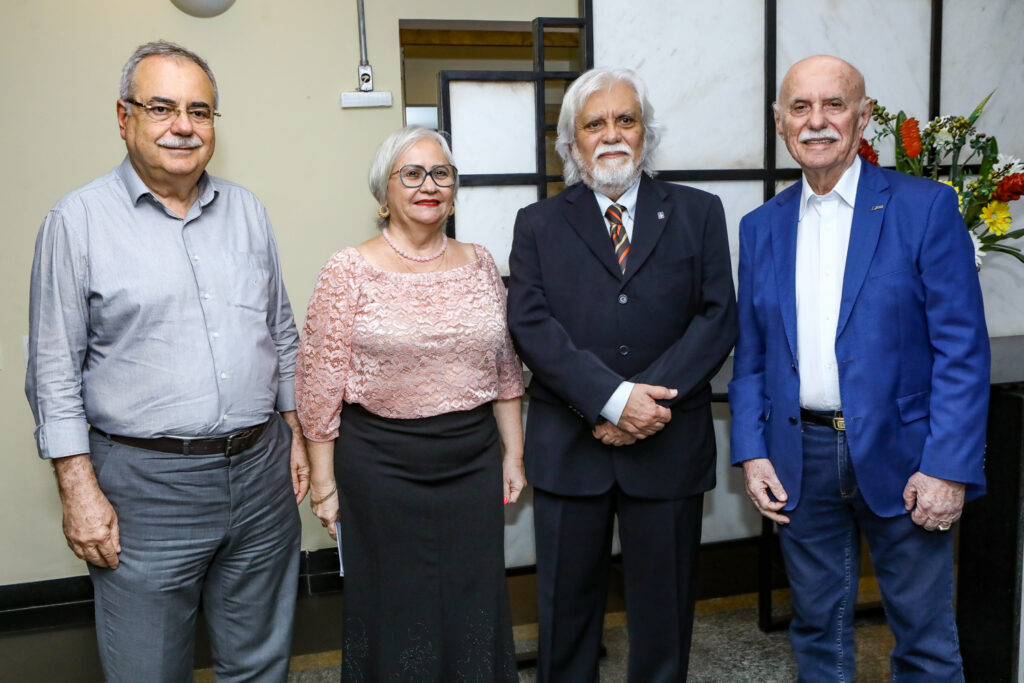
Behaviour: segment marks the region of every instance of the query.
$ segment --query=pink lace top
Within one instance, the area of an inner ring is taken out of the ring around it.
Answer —
[[[378,270],[353,247],[335,253],[323,267],[308,308],[298,354],[295,391],[298,415],[307,439],[327,442],[338,436],[342,402],[359,403],[369,411],[385,417],[409,419],[474,408],[491,400],[514,398],[523,394],[522,367],[512,345],[506,324],[505,289],[490,253],[476,244],[477,260],[461,267],[432,273],[403,273]]]

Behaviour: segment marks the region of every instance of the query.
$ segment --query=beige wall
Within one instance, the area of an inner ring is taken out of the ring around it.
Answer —
[[[341,110],[337,103],[341,91],[354,89],[359,53],[355,0],[239,0],[226,14],[210,19],[195,19],[180,12],[167,0],[6,0],[0,4],[0,81],[5,105],[0,113],[0,141],[4,159],[0,176],[3,241],[0,258],[0,436],[3,440],[3,468],[0,474],[0,534],[5,550],[0,559],[0,585],[79,575],[86,569],[66,548],[61,531],[61,511],[49,465],[38,460],[32,435],[32,418],[23,393],[24,369],[22,339],[27,333],[28,282],[35,234],[47,211],[61,195],[116,166],[125,153],[114,119],[119,70],[137,44],[160,37],[182,43],[207,58],[219,81],[223,118],[217,123],[218,147],[209,170],[255,190],[267,206],[277,233],[288,288],[300,322],[319,267],[334,250],[372,237],[375,206],[365,186],[366,169],[378,142],[402,122],[398,19],[532,20],[535,16],[576,16],[577,0],[519,0],[515,3],[469,0],[424,3],[417,0],[371,0],[365,3],[368,50],[377,89],[392,91],[396,105],[389,109]],[[303,505],[305,548],[323,547],[330,542]]]

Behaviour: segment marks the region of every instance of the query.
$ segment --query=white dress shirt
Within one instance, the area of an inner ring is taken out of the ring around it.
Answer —
[[[815,195],[804,176],[802,183],[797,239],[795,275],[797,330],[797,346],[800,388],[799,399],[801,407],[813,410],[838,410],[842,409],[835,345],[838,318],[855,201],[861,166],[860,158],[855,157],[854,162],[845,172],[832,190],[824,195]]]
[[[634,220],[636,208],[640,178],[638,177],[635,183],[615,201],[595,190],[594,191],[602,217],[611,205],[617,204],[623,207],[622,216],[623,226],[630,241],[632,241]],[[613,393],[604,406],[600,414],[610,422],[617,425],[623,411],[634,386],[633,382],[623,381]],[[613,249],[610,237],[610,224],[606,221],[606,226],[609,231],[609,250]]]

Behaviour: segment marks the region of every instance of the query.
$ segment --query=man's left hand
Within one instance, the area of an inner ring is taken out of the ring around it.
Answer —
[[[636,442],[636,438],[627,432],[619,428],[610,422],[605,422],[596,426],[592,433],[594,437],[606,445],[617,446],[623,446],[630,445]]]
[[[933,477],[917,471],[909,478],[903,494],[906,509],[911,512],[912,521],[929,531],[939,530],[946,531],[961,516],[965,495],[965,484]]]
[[[290,466],[293,489],[297,504],[301,503],[309,490],[310,482],[310,465],[305,442],[300,424],[295,411],[282,412],[281,414],[292,430],[292,440],[290,454]]]

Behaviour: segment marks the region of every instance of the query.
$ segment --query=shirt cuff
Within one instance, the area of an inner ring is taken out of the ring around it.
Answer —
[[[36,427],[35,436],[40,457],[44,459],[54,459],[90,453],[88,430],[88,424],[85,419],[74,418],[45,423]]]
[[[278,412],[287,412],[296,410],[295,393],[294,386],[295,388],[294,378],[285,380],[279,380],[275,407]]]
[[[635,383],[623,381],[613,393],[600,412],[600,415],[616,426],[628,401],[630,395]]]

